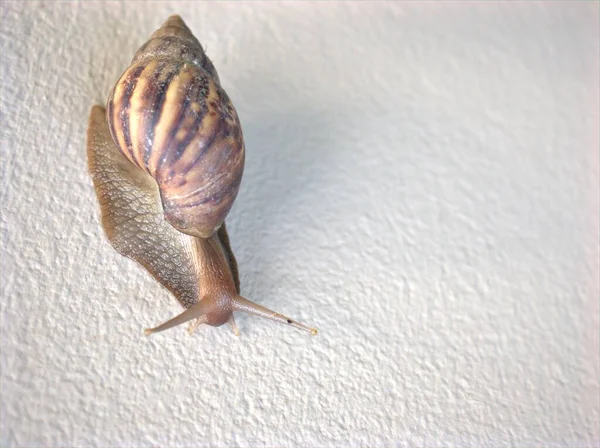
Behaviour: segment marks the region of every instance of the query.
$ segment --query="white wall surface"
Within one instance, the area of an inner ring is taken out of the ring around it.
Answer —
[[[1,2],[1,244],[1,394],[0,443],[1,447],[234,446],[332,447],[353,446],[599,446],[599,61],[599,3],[391,3],[251,4],[114,2]],[[138,47],[170,14],[179,13],[204,45],[241,117],[247,146],[247,165],[240,193],[228,220],[245,296],[319,328],[317,337],[257,318],[237,316],[242,334],[238,339],[227,328],[203,328],[191,338],[182,327],[147,339],[141,330],[179,313],[179,305],[145,271],[113,250],[103,234],[85,156],[86,121],[91,105],[102,102]]]

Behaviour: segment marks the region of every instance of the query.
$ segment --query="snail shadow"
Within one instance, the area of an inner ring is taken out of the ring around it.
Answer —
[[[284,313],[289,311],[295,318],[303,307],[303,303],[296,303],[297,309],[290,301],[290,293],[299,297],[311,297],[310,293],[303,291],[285,291],[289,288],[298,289],[298,280],[304,276],[297,266],[310,266],[311,236],[324,232],[327,223],[315,218],[325,216],[327,205],[318,194],[328,188],[327,172],[335,165],[335,146],[332,141],[336,132],[331,126],[331,121],[323,120],[322,112],[298,105],[298,98],[282,94],[274,105],[261,108],[268,111],[247,116],[240,114],[246,145],[246,164],[241,188],[235,205],[227,220],[233,246],[240,268],[242,294],[247,294],[266,306]],[[247,89],[251,91],[253,82],[263,82],[264,78],[249,80],[248,85],[236,86],[238,92]]]

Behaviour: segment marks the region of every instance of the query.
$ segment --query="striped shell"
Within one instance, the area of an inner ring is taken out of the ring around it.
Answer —
[[[244,145],[240,123],[234,107],[220,84],[216,71],[197,40],[178,16],[171,16],[137,52],[130,67],[124,72],[110,94],[107,105],[107,119],[113,140],[122,153],[133,163],[150,174],[156,181],[160,191],[165,217],[178,230],[191,235],[207,238],[217,230],[225,219],[238,193],[244,166]]]

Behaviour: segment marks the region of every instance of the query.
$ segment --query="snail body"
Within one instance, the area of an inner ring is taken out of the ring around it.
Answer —
[[[236,260],[231,249],[225,225],[225,219],[237,195],[243,172],[245,152],[241,125],[234,107],[220,84],[216,70],[199,43],[179,16],[171,16],[136,53],[130,66],[117,81],[109,96],[106,109],[94,105],[89,120],[87,150],[89,168],[100,205],[102,224],[109,240],[119,253],[138,262],[179,300],[186,311],[146,333],[158,332],[194,319],[190,333],[202,324],[217,326],[229,322],[237,334],[232,312],[241,311],[261,316],[316,333],[313,329],[241,297]]]

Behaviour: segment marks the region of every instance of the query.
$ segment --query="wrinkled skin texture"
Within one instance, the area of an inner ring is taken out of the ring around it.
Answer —
[[[229,247],[229,241],[224,227],[207,242],[180,232],[170,225],[164,218],[157,184],[149,175],[132,164],[116,149],[109,134],[103,108],[96,106],[91,111],[88,140],[88,161],[101,209],[102,223],[110,242],[119,253],[140,263],[164,286],[175,296],[184,308],[189,308],[210,290],[215,288],[212,280],[202,285],[197,265],[204,264],[206,269],[221,270],[222,274],[216,275],[222,284],[222,289],[229,290],[233,289],[235,294],[239,293],[239,282],[235,258]],[[212,247],[215,252],[221,251],[227,266],[213,266],[214,262],[207,259],[206,254]],[[234,280],[231,267],[236,276]],[[221,244],[221,237],[226,244]]]

